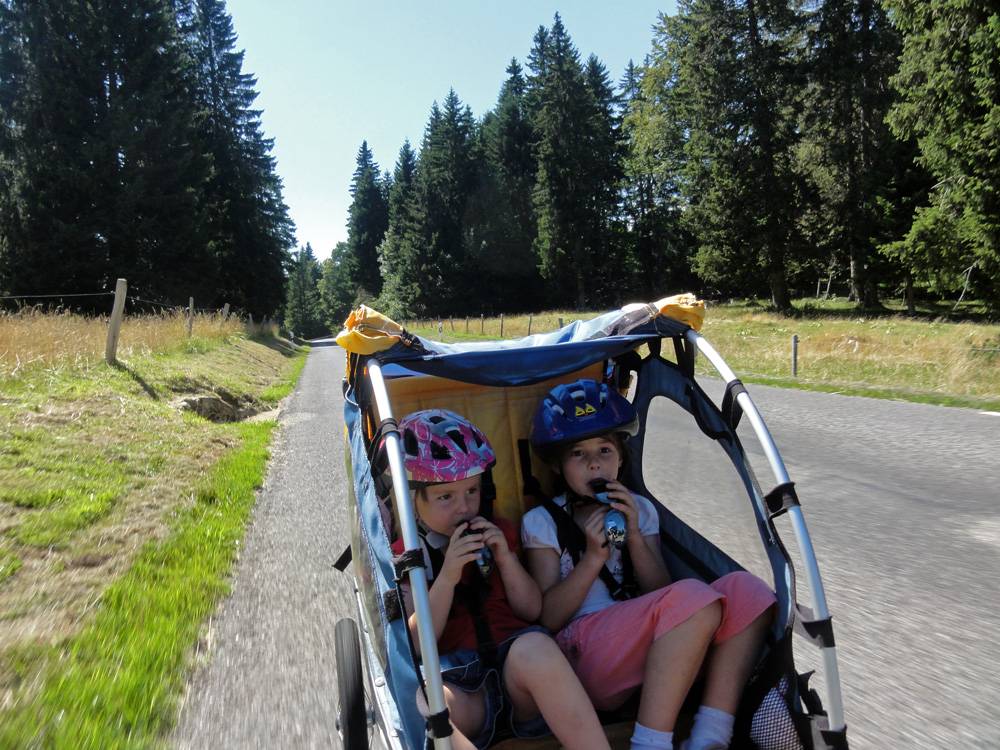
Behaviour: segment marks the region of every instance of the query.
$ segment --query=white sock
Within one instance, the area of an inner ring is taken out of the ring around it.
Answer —
[[[671,750],[673,746],[673,733],[654,730],[636,722],[634,728],[634,732],[631,739],[630,750]]]
[[[706,706],[701,706],[695,716],[691,734],[688,740],[682,746],[683,750],[726,750],[729,746],[732,736],[735,719],[733,715],[721,710]]]

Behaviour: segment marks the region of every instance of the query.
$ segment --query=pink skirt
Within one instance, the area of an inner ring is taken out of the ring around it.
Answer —
[[[684,622],[698,611],[717,600],[724,602],[722,620],[712,644],[720,643],[741,632],[776,602],[774,593],[763,581],[749,573],[738,570],[709,584],[693,579],[684,579],[635,599],[619,602],[604,609],[573,621],[557,634],[556,640],[572,665],[596,708],[603,710],[617,708],[643,680],[647,653],[653,641]]]

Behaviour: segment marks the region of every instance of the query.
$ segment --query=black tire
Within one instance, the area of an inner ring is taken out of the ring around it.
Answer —
[[[368,750],[368,730],[359,639],[356,623],[351,619],[345,618],[338,621],[335,628],[335,652],[339,703],[338,726],[345,750]]]

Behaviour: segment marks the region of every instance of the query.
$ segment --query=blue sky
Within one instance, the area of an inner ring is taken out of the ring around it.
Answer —
[[[583,58],[596,53],[617,83],[630,57],[639,64],[651,48],[652,29],[659,12],[674,13],[675,2],[584,0],[561,5],[525,0],[452,0],[412,2],[301,0],[283,3],[272,0],[227,0],[240,48],[245,49],[244,71],[256,74],[265,133],[276,140],[274,151],[299,244],[310,242],[318,258],[328,257],[334,245],[345,238],[350,183],[360,142],[367,140],[381,168],[391,170],[405,138],[417,149],[433,102],[443,100],[452,86],[478,119],[494,105],[511,56],[524,64],[538,25],[550,26],[557,10]]]

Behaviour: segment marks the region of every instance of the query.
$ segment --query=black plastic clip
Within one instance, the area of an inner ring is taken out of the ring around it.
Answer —
[[[831,616],[821,619],[816,619],[811,609],[800,604],[796,604],[795,628],[797,632],[807,638],[817,646],[823,648],[829,648],[836,646]]]
[[[450,736],[453,732],[450,722],[448,709],[446,707],[444,710],[436,714],[429,715],[426,720],[427,736],[432,739],[436,739]]]
[[[748,393],[742,382],[738,379],[735,379],[728,383],[721,407],[721,411],[724,418],[732,430],[735,432],[743,413],[742,408],[738,405],[737,397],[742,393]]]
[[[769,517],[773,519],[785,512],[794,506],[801,506],[794,488],[794,482],[788,482],[777,486],[768,493],[764,498],[769,511]]]
[[[349,544],[344,551],[333,564],[333,567],[343,573],[352,560],[352,548]]]

